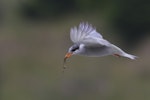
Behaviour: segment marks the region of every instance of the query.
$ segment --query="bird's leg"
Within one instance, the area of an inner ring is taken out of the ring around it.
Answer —
[[[118,54],[112,54],[117,57],[122,57]]]

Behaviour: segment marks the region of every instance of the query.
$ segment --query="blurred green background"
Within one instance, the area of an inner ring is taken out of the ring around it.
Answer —
[[[1,100],[150,100],[150,35],[150,0],[112,0],[114,1],[106,0],[1,0],[0,3],[0,76]],[[107,40],[120,47],[127,52],[140,57],[137,60],[133,61],[129,59],[110,56],[99,58],[94,58],[78,56],[74,56],[67,61],[68,68],[62,73],[63,58],[68,49],[72,44],[69,35],[70,28],[77,25],[82,21],[87,21],[95,26],[97,29]]]

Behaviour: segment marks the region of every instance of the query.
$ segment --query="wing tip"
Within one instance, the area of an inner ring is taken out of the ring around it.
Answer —
[[[140,57],[129,54],[125,54],[124,57],[126,57],[132,60],[135,60]]]
[[[96,31],[96,28],[92,26],[94,25],[90,24],[89,23],[88,21],[84,22],[80,22],[79,26],[77,30],[81,30],[86,33],[89,33],[93,31]]]

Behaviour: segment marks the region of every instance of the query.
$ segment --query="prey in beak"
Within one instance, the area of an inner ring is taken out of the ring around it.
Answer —
[[[71,57],[73,54],[72,52],[69,52],[65,55],[63,65],[63,69],[66,69],[67,65],[66,67],[66,62],[67,58]]]

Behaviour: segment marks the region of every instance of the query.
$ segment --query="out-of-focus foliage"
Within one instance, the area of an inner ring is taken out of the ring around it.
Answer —
[[[51,17],[55,17],[59,16],[60,18],[60,15],[65,14],[69,12],[72,12],[75,8],[76,7],[75,4],[74,0],[70,1],[72,0],[30,0],[32,1],[28,0],[28,2],[23,2],[25,1],[21,2],[21,4],[19,6],[20,11],[23,16],[25,17],[34,19],[35,18]]]
[[[0,76],[1,100],[150,100],[150,63],[149,59],[150,45],[150,28],[149,30],[150,22],[150,1],[146,0],[112,0],[114,1],[106,0],[1,0],[0,3]],[[124,58],[118,58],[111,56],[99,58],[86,57],[78,56],[74,56],[67,61],[67,68],[63,74],[62,72],[63,58],[67,50],[72,44],[69,37],[69,31],[71,27],[77,25],[82,21],[87,21],[95,26],[98,32],[102,34],[104,38],[120,47],[125,51],[139,57],[138,59],[134,61]]]
[[[91,12],[96,12],[95,16],[104,16],[102,17],[106,20],[108,20],[108,22],[111,27],[113,26],[113,28],[118,30],[120,34],[124,36],[124,40],[127,44],[130,43],[135,43],[144,36],[145,36],[149,33],[150,29],[149,27],[150,25],[150,1],[146,0],[115,0],[111,1],[107,0],[30,0],[32,1],[28,0],[26,1],[22,1],[19,6],[19,10],[21,14],[25,17],[30,19],[30,18],[34,19],[39,18],[52,18],[50,17],[57,18],[61,18],[63,15],[73,13],[89,13],[94,14]]]
[[[141,39],[145,36],[149,34],[150,30],[149,25],[150,27],[150,1],[145,0],[141,1],[143,0],[127,0],[120,2],[120,4],[118,6],[119,11],[116,16],[114,20],[113,21],[114,25],[118,28],[119,28],[120,32],[124,36],[127,41],[128,39],[127,43],[134,43],[140,39]],[[134,37],[136,38],[133,38]]]

